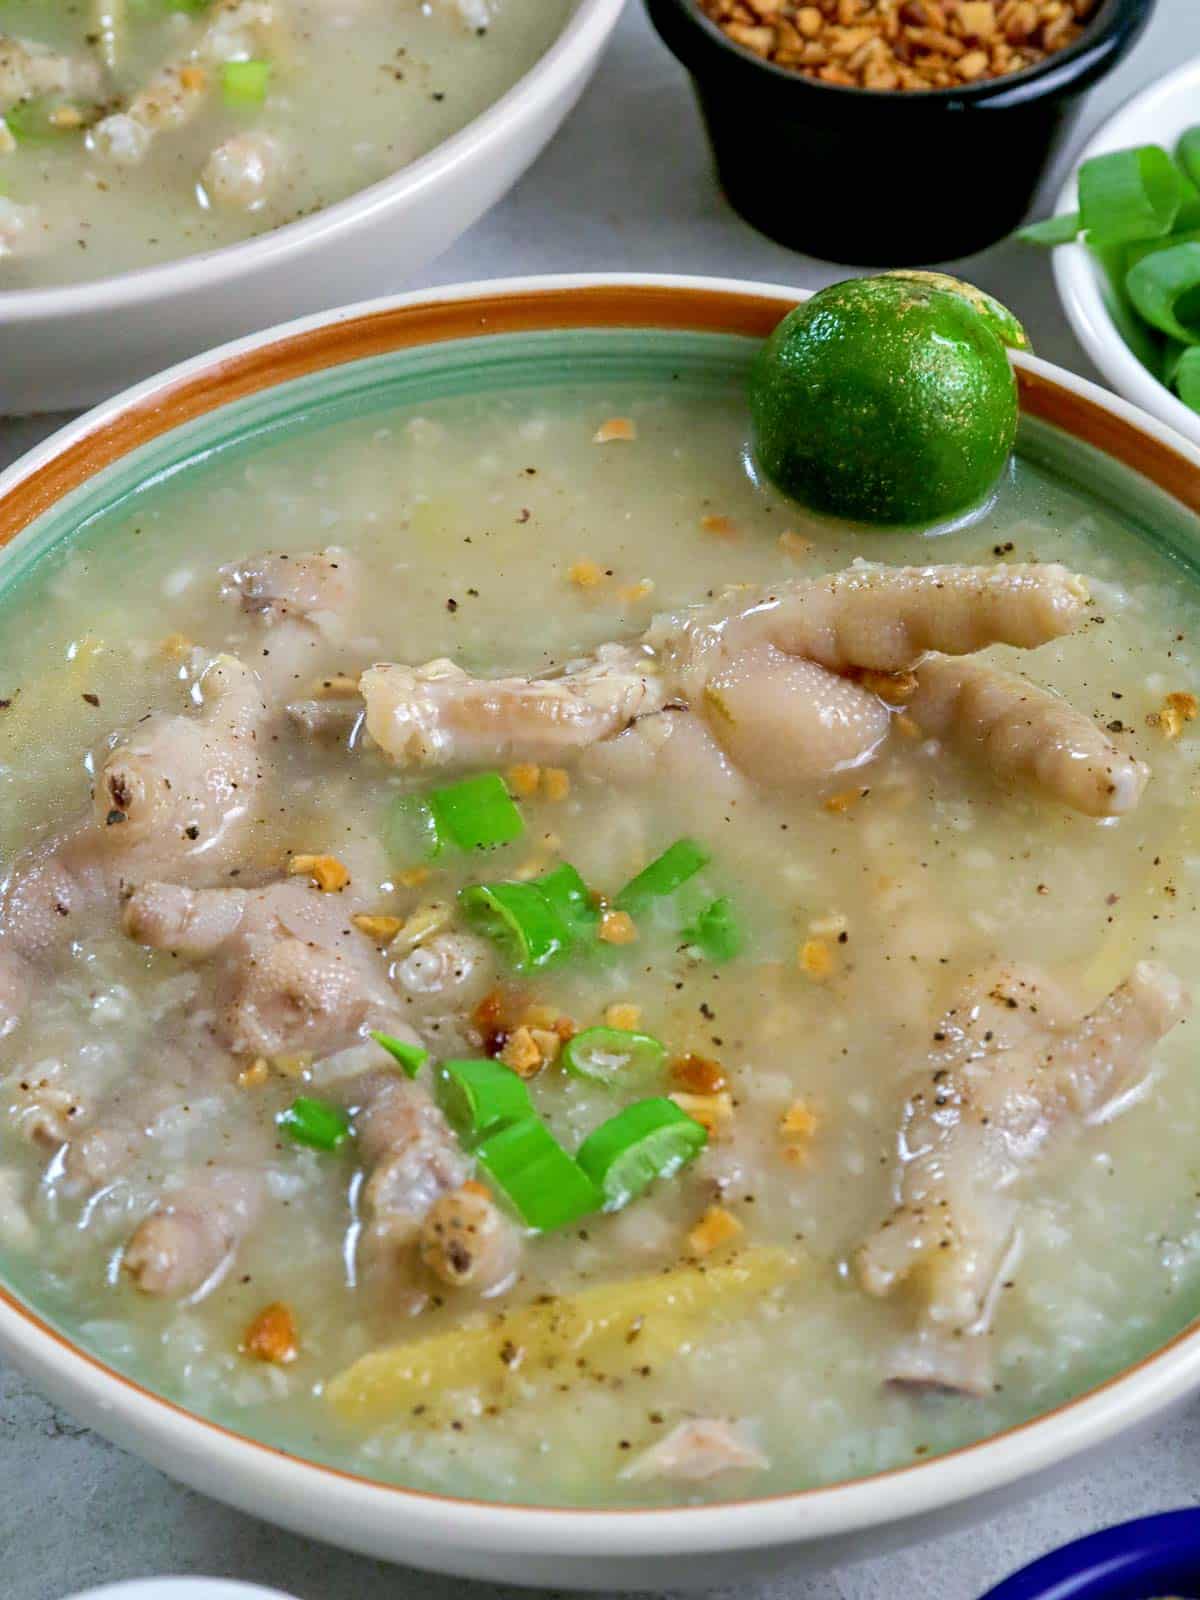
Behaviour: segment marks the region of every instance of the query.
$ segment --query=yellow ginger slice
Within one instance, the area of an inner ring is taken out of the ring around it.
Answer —
[[[327,1386],[326,1395],[333,1409],[347,1421],[373,1423],[406,1415],[450,1392],[474,1391],[489,1403],[503,1402],[536,1377],[573,1371],[579,1358],[603,1362],[606,1374],[619,1375],[673,1355],[696,1338],[700,1318],[752,1304],[797,1274],[803,1264],[782,1250],[757,1246],[718,1266],[683,1265],[666,1273],[614,1282],[495,1314],[482,1323],[375,1351],[362,1357]]]

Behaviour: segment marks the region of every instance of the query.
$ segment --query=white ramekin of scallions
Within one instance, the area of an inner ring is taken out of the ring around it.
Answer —
[[[1091,140],[1060,196],[1057,215],[1018,234],[1028,243],[1054,247],[1054,269],[1059,295],[1074,332],[1101,373],[1116,390],[1200,445],[1200,59],[1194,60],[1127,103]]]

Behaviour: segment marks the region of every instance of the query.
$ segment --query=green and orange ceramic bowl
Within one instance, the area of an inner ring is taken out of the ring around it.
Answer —
[[[726,1584],[783,1567],[824,1568],[979,1518],[1200,1391],[1200,1327],[1162,1327],[1144,1349],[1115,1356],[1095,1386],[1026,1424],[915,1465],[836,1485],[727,1504],[648,1510],[563,1509],[483,1502],[416,1491],[310,1460],[191,1411],[98,1358],[69,1318],[43,1304],[19,1261],[0,1250],[0,1352],[80,1419],[194,1487],[282,1525],[384,1558],[465,1576],[564,1588],[655,1589]],[[638,378],[743,386],[756,349],[797,299],[795,290],[690,278],[580,277],[467,286],[390,299],[268,331],[187,363],[100,406],[49,439],[0,477],[0,591],[12,599],[52,554],[105,537],[109,514],[175,474],[185,478],[227,451],[252,458],[258,438],[314,428],[385,407],[457,394],[488,395],[555,382],[603,387]],[[1017,451],[1120,514],[1139,537],[1177,560],[1181,583],[1200,584],[1200,452],[1145,414],[1080,379],[1030,357],[1016,356],[1022,415]]]

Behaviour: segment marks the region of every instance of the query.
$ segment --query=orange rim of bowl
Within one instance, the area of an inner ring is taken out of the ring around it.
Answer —
[[[0,548],[69,492],[128,453],[220,406],[284,382],[358,360],[424,345],[485,336],[584,328],[642,327],[765,338],[792,307],[784,297],[730,289],[633,283],[518,290],[404,304],[287,333],[184,373],[98,422],[16,483],[0,501]],[[126,1376],[64,1335],[0,1284],[0,1304],[79,1362],[138,1397],[241,1448],[360,1487],[430,1503],[528,1516],[650,1517],[688,1513],[698,1516],[831,1495],[840,1490],[911,1476],[1026,1433],[1125,1383],[1195,1335],[1194,1323],[1114,1376],[1023,1422],[921,1461],[830,1484],[699,1506],[625,1507],[540,1506],[451,1495],[396,1484],[300,1456],[212,1420]],[[1173,448],[1102,405],[1017,362],[1021,410],[1065,430],[1130,468],[1200,515],[1200,469]]]

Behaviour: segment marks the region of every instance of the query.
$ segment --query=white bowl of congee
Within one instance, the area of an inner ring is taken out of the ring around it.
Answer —
[[[0,413],[42,411],[91,403],[199,349],[292,316],[400,288],[502,196],[546,144],[581,92],[620,13],[622,0],[102,0],[9,0],[0,23],[0,322],[5,330]]]
[[[1012,317],[953,280],[904,275],[816,295],[688,279],[540,280],[417,296],[259,336],[178,369],[75,423],[1,478],[0,1349],[61,1404],[194,1486],[309,1534],[466,1577],[603,1588],[714,1584],[786,1562],[818,1566],[975,1516],[1191,1394],[1200,1381],[1196,1156],[1200,1103],[1188,1003],[1196,977],[1200,455],[1148,416],[1025,354]]]

